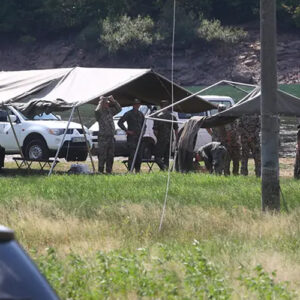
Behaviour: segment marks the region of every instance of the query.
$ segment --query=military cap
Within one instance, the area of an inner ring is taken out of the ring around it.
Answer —
[[[165,107],[169,105],[169,101],[165,100],[161,100],[160,103],[160,107]]]
[[[219,104],[218,107],[218,111],[220,112],[226,110],[226,105],[222,104]]]
[[[169,101],[167,100],[161,100],[161,102],[159,102],[163,105],[165,105],[169,104]]]

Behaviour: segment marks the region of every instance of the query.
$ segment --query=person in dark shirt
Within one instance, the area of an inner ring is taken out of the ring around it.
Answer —
[[[155,148],[155,160],[157,164],[162,171],[168,169],[169,165],[169,158],[170,138],[172,127],[172,123],[168,122],[160,121],[156,120],[154,121],[153,130],[155,135],[157,139],[157,142]],[[166,110],[159,113],[155,118],[161,119],[177,121],[177,118],[171,114],[170,110]],[[178,124],[173,122],[173,126],[176,142],[178,138]],[[168,100],[161,100],[161,108],[165,108],[168,104]]]
[[[138,142],[144,122],[144,117],[143,113],[139,111],[141,103],[139,99],[134,99],[133,109],[127,112],[122,116],[118,122],[119,127],[126,132],[127,136],[127,144],[129,151],[128,165],[128,169],[131,170],[131,168]],[[136,173],[140,172],[140,170],[142,159],[142,154],[141,147],[139,147],[136,158],[134,166]],[[127,128],[123,123],[127,122]]]

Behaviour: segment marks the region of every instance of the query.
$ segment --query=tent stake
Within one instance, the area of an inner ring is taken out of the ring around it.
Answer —
[[[92,165],[93,169],[93,173],[95,173],[95,167],[94,163],[90,149],[90,146],[87,140],[86,134],[84,128],[81,117],[78,106],[76,109],[78,114],[78,115],[82,128],[85,140],[89,155]]]
[[[74,105],[72,108],[72,110],[68,121],[67,128],[65,130],[64,134],[59,147],[56,153],[55,158],[52,164],[49,172],[48,175],[49,176],[51,175],[57,160],[57,158],[58,156],[64,141],[66,135],[71,121],[74,113],[75,107]]]

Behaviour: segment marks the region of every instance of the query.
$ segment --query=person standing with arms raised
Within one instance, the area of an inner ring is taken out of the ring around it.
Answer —
[[[121,106],[112,96],[106,97],[101,96],[97,107],[95,111],[95,116],[97,121],[99,125],[98,140],[98,173],[104,173],[104,164],[106,167],[106,173],[111,175],[113,166],[115,147],[115,139],[114,141],[115,127],[113,117],[115,115],[121,111]]]

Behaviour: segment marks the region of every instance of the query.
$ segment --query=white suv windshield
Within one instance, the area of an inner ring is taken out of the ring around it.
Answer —
[[[36,115],[31,119],[33,120],[59,120],[54,114],[50,113],[51,114],[42,113],[42,114]]]
[[[206,116],[206,113],[205,112],[197,113],[185,113],[179,112],[178,114],[178,118],[181,119],[189,119],[194,116]]]

